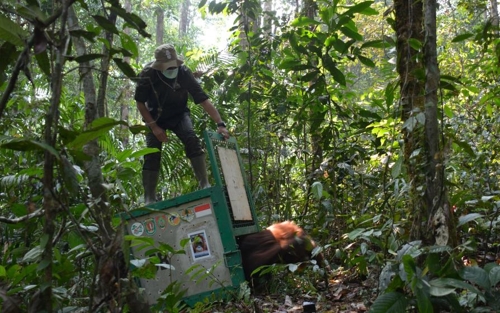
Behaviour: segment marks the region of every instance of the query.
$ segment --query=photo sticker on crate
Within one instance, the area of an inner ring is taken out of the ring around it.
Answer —
[[[208,242],[207,237],[205,230],[201,230],[201,231],[194,232],[189,234],[188,235],[190,239],[190,243],[192,256],[194,261],[206,258],[211,256],[211,255]]]

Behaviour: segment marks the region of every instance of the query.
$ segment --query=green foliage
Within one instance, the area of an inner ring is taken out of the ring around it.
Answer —
[[[315,16],[298,13],[300,8],[283,8],[283,13],[264,12],[257,1],[201,1],[199,5],[213,12],[236,15],[229,54],[211,53],[205,58],[193,38],[178,38],[174,25],[177,9],[173,1],[162,8],[171,22],[165,31],[165,40],[176,44],[189,66],[206,72],[201,82],[239,142],[262,226],[283,219],[295,219],[322,244],[328,260],[363,277],[370,274],[373,267],[383,266],[380,284],[385,291],[370,308],[374,312],[401,312],[412,309],[427,312],[442,305],[457,311],[498,310],[498,266],[482,263],[498,251],[500,161],[499,156],[499,42],[497,30],[487,21],[482,22],[486,1],[444,2],[438,15],[441,116],[447,186],[461,244],[458,248],[424,247],[408,239],[412,227],[407,213],[410,183],[403,156],[404,143],[402,131],[411,131],[427,123],[424,113],[416,112],[403,124],[400,119],[399,81],[394,67],[397,57],[393,12],[379,1],[318,1]],[[136,112],[131,110],[130,122],[121,121],[120,105],[134,107],[126,85],[152,56],[155,42],[147,37],[154,32],[156,3],[149,1],[132,4],[134,12],[128,13],[115,1],[108,1],[105,8],[96,2],[79,1],[73,5],[82,29],[70,29],[64,76],[55,147],[44,142],[45,121],[52,99],[52,76],[57,61],[53,51],[63,45],[57,32],[61,24],[42,25],[55,13],[49,1],[3,1],[0,11],[0,92],[3,96],[18,60],[23,64],[14,91],[10,93],[0,123],[0,216],[6,220],[22,218],[33,212],[37,217],[10,224],[0,223],[2,253],[0,293],[24,310],[44,285],[43,270],[53,266],[54,309],[88,308],[95,285],[96,264],[92,248],[102,245],[91,186],[84,166],[89,159],[82,148],[94,139],[98,141],[102,175],[113,214],[137,208],[141,201],[141,157],[155,150],[144,148],[143,136],[146,130]],[[107,115],[87,127],[85,111],[92,102],[84,97],[76,67],[85,63],[96,70],[104,56],[103,47],[108,47],[111,62],[106,90]],[[165,199],[197,189],[179,140],[173,139],[163,150],[161,193]],[[46,247],[41,210],[44,205],[44,157],[47,152],[56,158],[53,193],[58,210],[54,224],[58,232],[51,264],[39,257]],[[270,290],[291,290],[298,282],[312,293],[319,270],[296,276],[299,265],[260,268],[261,273],[273,274]],[[162,263],[155,253],[168,255],[182,252],[145,242],[149,256],[144,260],[132,260],[136,277],[152,277]],[[179,284],[171,284],[162,295],[163,305],[173,312],[181,310],[184,291]],[[214,124],[199,106],[191,106],[197,134]],[[190,271],[194,279],[209,278],[214,285],[221,284],[205,268],[193,267]],[[77,55],[73,38],[83,39],[88,53]],[[20,59],[22,51],[32,41],[42,44]],[[248,289],[233,297],[250,304]],[[198,304],[195,310],[208,310],[215,305],[207,302]],[[409,40],[410,47],[420,50],[423,42]],[[106,19],[110,13],[118,15],[117,24]],[[112,42],[104,38],[106,31],[116,34]],[[462,257],[474,266],[461,267]],[[416,162],[418,150],[409,161]]]
[[[500,294],[498,287],[500,267],[497,263],[485,264],[484,269],[476,266],[460,266],[458,262],[459,258],[457,254],[467,246],[458,247],[455,251],[448,247],[422,247],[420,242],[412,242],[401,247],[395,259],[387,263],[380,275],[379,289],[382,294],[378,297],[372,306],[369,312],[402,312],[414,307],[420,312],[433,312],[441,310],[450,310],[454,312],[480,312],[486,310],[499,310],[497,298]],[[423,264],[423,269],[417,262]],[[425,262],[418,261],[425,259]]]

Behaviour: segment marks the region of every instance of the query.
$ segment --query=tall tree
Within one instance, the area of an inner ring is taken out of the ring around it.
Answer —
[[[189,17],[190,17],[189,13],[190,11],[191,1],[190,0],[186,0],[182,2],[181,7],[180,15],[179,28],[179,37],[183,38],[182,37],[187,35],[188,29],[190,22]]]
[[[162,7],[158,6],[155,11],[156,19],[156,30],[155,28],[156,34],[156,45],[158,46],[164,43],[164,26],[165,12]]]
[[[409,236],[414,239],[421,239],[428,244],[455,244],[456,240],[448,237],[453,223],[444,184],[443,145],[439,131],[437,109],[438,102],[437,93],[439,86],[439,71],[437,63],[436,40],[436,3],[432,0],[396,0],[394,4],[396,19],[397,54],[398,54],[397,66],[400,82],[400,100],[402,113],[404,141],[404,159],[408,172],[410,188],[410,213],[412,217],[412,228]]]

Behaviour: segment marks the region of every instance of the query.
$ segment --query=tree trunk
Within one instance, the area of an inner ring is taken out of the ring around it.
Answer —
[[[104,180],[102,176],[101,165],[98,158],[99,152],[99,148],[96,141],[92,141],[84,147],[84,151],[91,156],[92,160],[85,163],[85,170],[89,178],[89,184],[93,198],[98,200],[93,214],[99,227],[101,242],[99,248],[92,251],[98,251],[101,253],[95,256],[97,260],[97,271],[99,274],[99,282],[98,293],[93,303],[101,303],[107,298],[111,308],[116,302],[112,299],[118,295],[118,289],[122,291],[132,312],[150,313],[150,308],[140,297],[133,279],[129,279],[129,283],[125,283],[119,279],[125,277],[127,271],[127,267],[122,249],[122,245],[123,239],[120,231],[116,233],[110,224],[111,216],[111,209],[106,205],[107,199],[107,195],[103,185]],[[86,127],[95,119],[97,95],[94,84],[92,68],[90,62],[81,62],[79,70],[83,86],[83,90],[85,99],[86,115]],[[83,40],[77,36],[72,38],[78,56],[85,55],[87,49]],[[68,23],[70,30],[79,30],[78,19],[72,7],[69,12]],[[119,285],[124,283],[124,287]]]
[[[45,214],[44,227],[45,246],[42,247],[43,251],[41,264],[45,264],[44,281],[45,288],[41,291],[40,298],[40,305],[44,307],[44,311],[48,313],[53,313],[52,300],[52,287],[53,273],[52,269],[53,249],[53,244],[55,228],[55,219],[57,215],[58,204],[54,197],[55,192],[54,175],[54,170],[55,162],[54,155],[45,149],[44,155],[43,178],[43,206]],[[64,66],[65,62],[65,54],[67,50],[69,39],[67,35],[66,23],[68,7],[72,4],[68,1],[63,1],[62,7],[63,11],[60,18],[61,25],[59,31],[58,37],[60,41],[55,45],[54,50],[55,63],[51,78],[51,86],[52,90],[49,110],[46,115],[45,123],[44,138],[45,143],[52,148],[56,146],[58,130],[60,100],[62,92]]]
[[[120,117],[122,121],[128,122],[129,118],[129,102],[132,98],[132,90],[131,85],[129,80],[125,80],[123,83],[123,88],[120,94],[119,100],[120,106]],[[129,137],[128,128],[125,124],[120,127],[120,137],[123,147],[128,147]],[[131,0],[125,0],[124,8],[127,12],[131,12],[132,7]],[[130,28],[126,27],[123,32],[129,35],[130,33]],[[124,57],[124,62],[131,64],[130,63],[130,57]]]
[[[410,239],[421,239],[424,234],[422,225],[425,219],[424,213],[428,211],[423,200],[423,195],[421,191],[425,186],[425,175],[420,174],[424,171],[423,143],[425,139],[422,123],[417,122],[422,120],[424,109],[424,84],[416,77],[417,72],[422,70],[422,62],[418,60],[420,52],[410,46],[411,39],[422,44],[424,40],[423,25],[423,4],[421,0],[395,0],[394,5],[396,16],[396,33],[397,41],[396,46],[398,58],[397,63],[397,69],[400,79],[400,100],[402,113],[404,144],[404,159],[408,172],[408,179],[410,186],[410,195],[409,212],[412,220],[410,234]]]
[[[180,20],[179,25],[179,37],[183,38],[182,37],[187,35],[188,28],[189,24],[189,11],[191,3],[191,1],[189,0],[184,0],[184,1],[181,6]]]
[[[156,16],[156,45],[158,46],[164,43],[164,10],[160,7],[158,7],[155,12]]]
[[[498,6],[497,0],[490,0],[491,9],[490,7],[492,25],[495,27],[495,31],[498,35],[500,21],[499,17]]]
[[[424,61],[426,73],[425,92],[425,128],[426,160],[427,158],[425,199],[428,210],[428,222],[427,229],[432,230],[436,244],[457,246],[457,239],[454,231],[449,231],[455,229],[455,224],[450,207],[446,188],[444,182],[445,170],[443,152],[443,143],[440,139],[439,120],[437,107],[438,105],[438,92],[440,77],[440,73],[437,60],[437,53],[436,42],[437,38],[436,23],[436,19],[437,5],[436,0],[427,0],[424,5],[425,35],[426,35],[424,49]],[[429,236],[431,232],[426,232]]]
[[[440,139],[439,121],[437,111],[438,99],[437,95],[440,77],[437,61],[436,40],[436,0],[396,0],[394,4],[396,16],[397,54],[398,55],[397,68],[400,79],[401,98],[404,144],[404,156],[405,164],[408,170],[408,178],[410,186],[410,201],[409,208],[411,220],[410,240],[422,240],[425,245],[437,244],[444,245],[449,244],[454,246],[457,238],[448,230],[453,229],[454,222],[449,207],[444,181],[443,149]],[[415,49],[419,44],[423,45],[423,52]],[[425,70],[425,82],[422,76],[417,75]],[[425,19],[424,16],[424,1],[425,3]]]
[[[265,35],[269,36],[274,33],[273,32],[273,22],[269,15],[265,14],[263,14],[262,21],[262,27],[265,31]],[[263,8],[264,12],[271,12],[273,7],[273,1],[271,0],[264,0]]]
[[[315,173],[323,160],[323,156],[322,137],[320,128],[314,126],[315,122],[318,118],[316,110],[310,107],[309,114],[309,122],[306,130],[304,133],[304,138],[306,139],[310,138],[311,142],[308,146],[312,152],[312,156],[308,171],[310,173]],[[303,10],[303,15],[311,19],[316,17],[318,8],[317,3],[313,0],[305,0]],[[308,179],[308,195],[312,194],[310,193],[313,182],[318,178],[312,175]],[[305,216],[308,212],[309,206],[309,201],[307,201],[302,213]],[[319,62],[316,57],[315,57],[310,60],[313,66],[317,66]],[[309,82],[309,86],[313,86],[317,82],[317,78],[315,78]],[[308,45],[313,46],[317,44],[316,40],[312,40]],[[310,30],[314,32],[314,26],[310,26]]]

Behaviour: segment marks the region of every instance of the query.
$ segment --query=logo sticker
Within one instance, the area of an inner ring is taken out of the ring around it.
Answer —
[[[167,218],[164,214],[156,216],[156,224],[160,230],[165,230],[165,229],[167,226]]]
[[[145,220],[144,223],[145,230],[148,235],[153,235],[156,231],[156,226],[155,222],[153,218],[152,218]]]
[[[131,233],[135,236],[141,236],[144,232],[144,225],[142,223],[138,222],[132,224],[130,229]]]
[[[195,215],[193,208],[187,208],[189,209],[185,209],[179,210],[179,214],[182,220],[189,222],[190,222],[194,219]]]
[[[168,217],[168,221],[170,225],[175,226],[179,225],[179,224],[181,221],[179,214],[175,212],[172,212]]]

